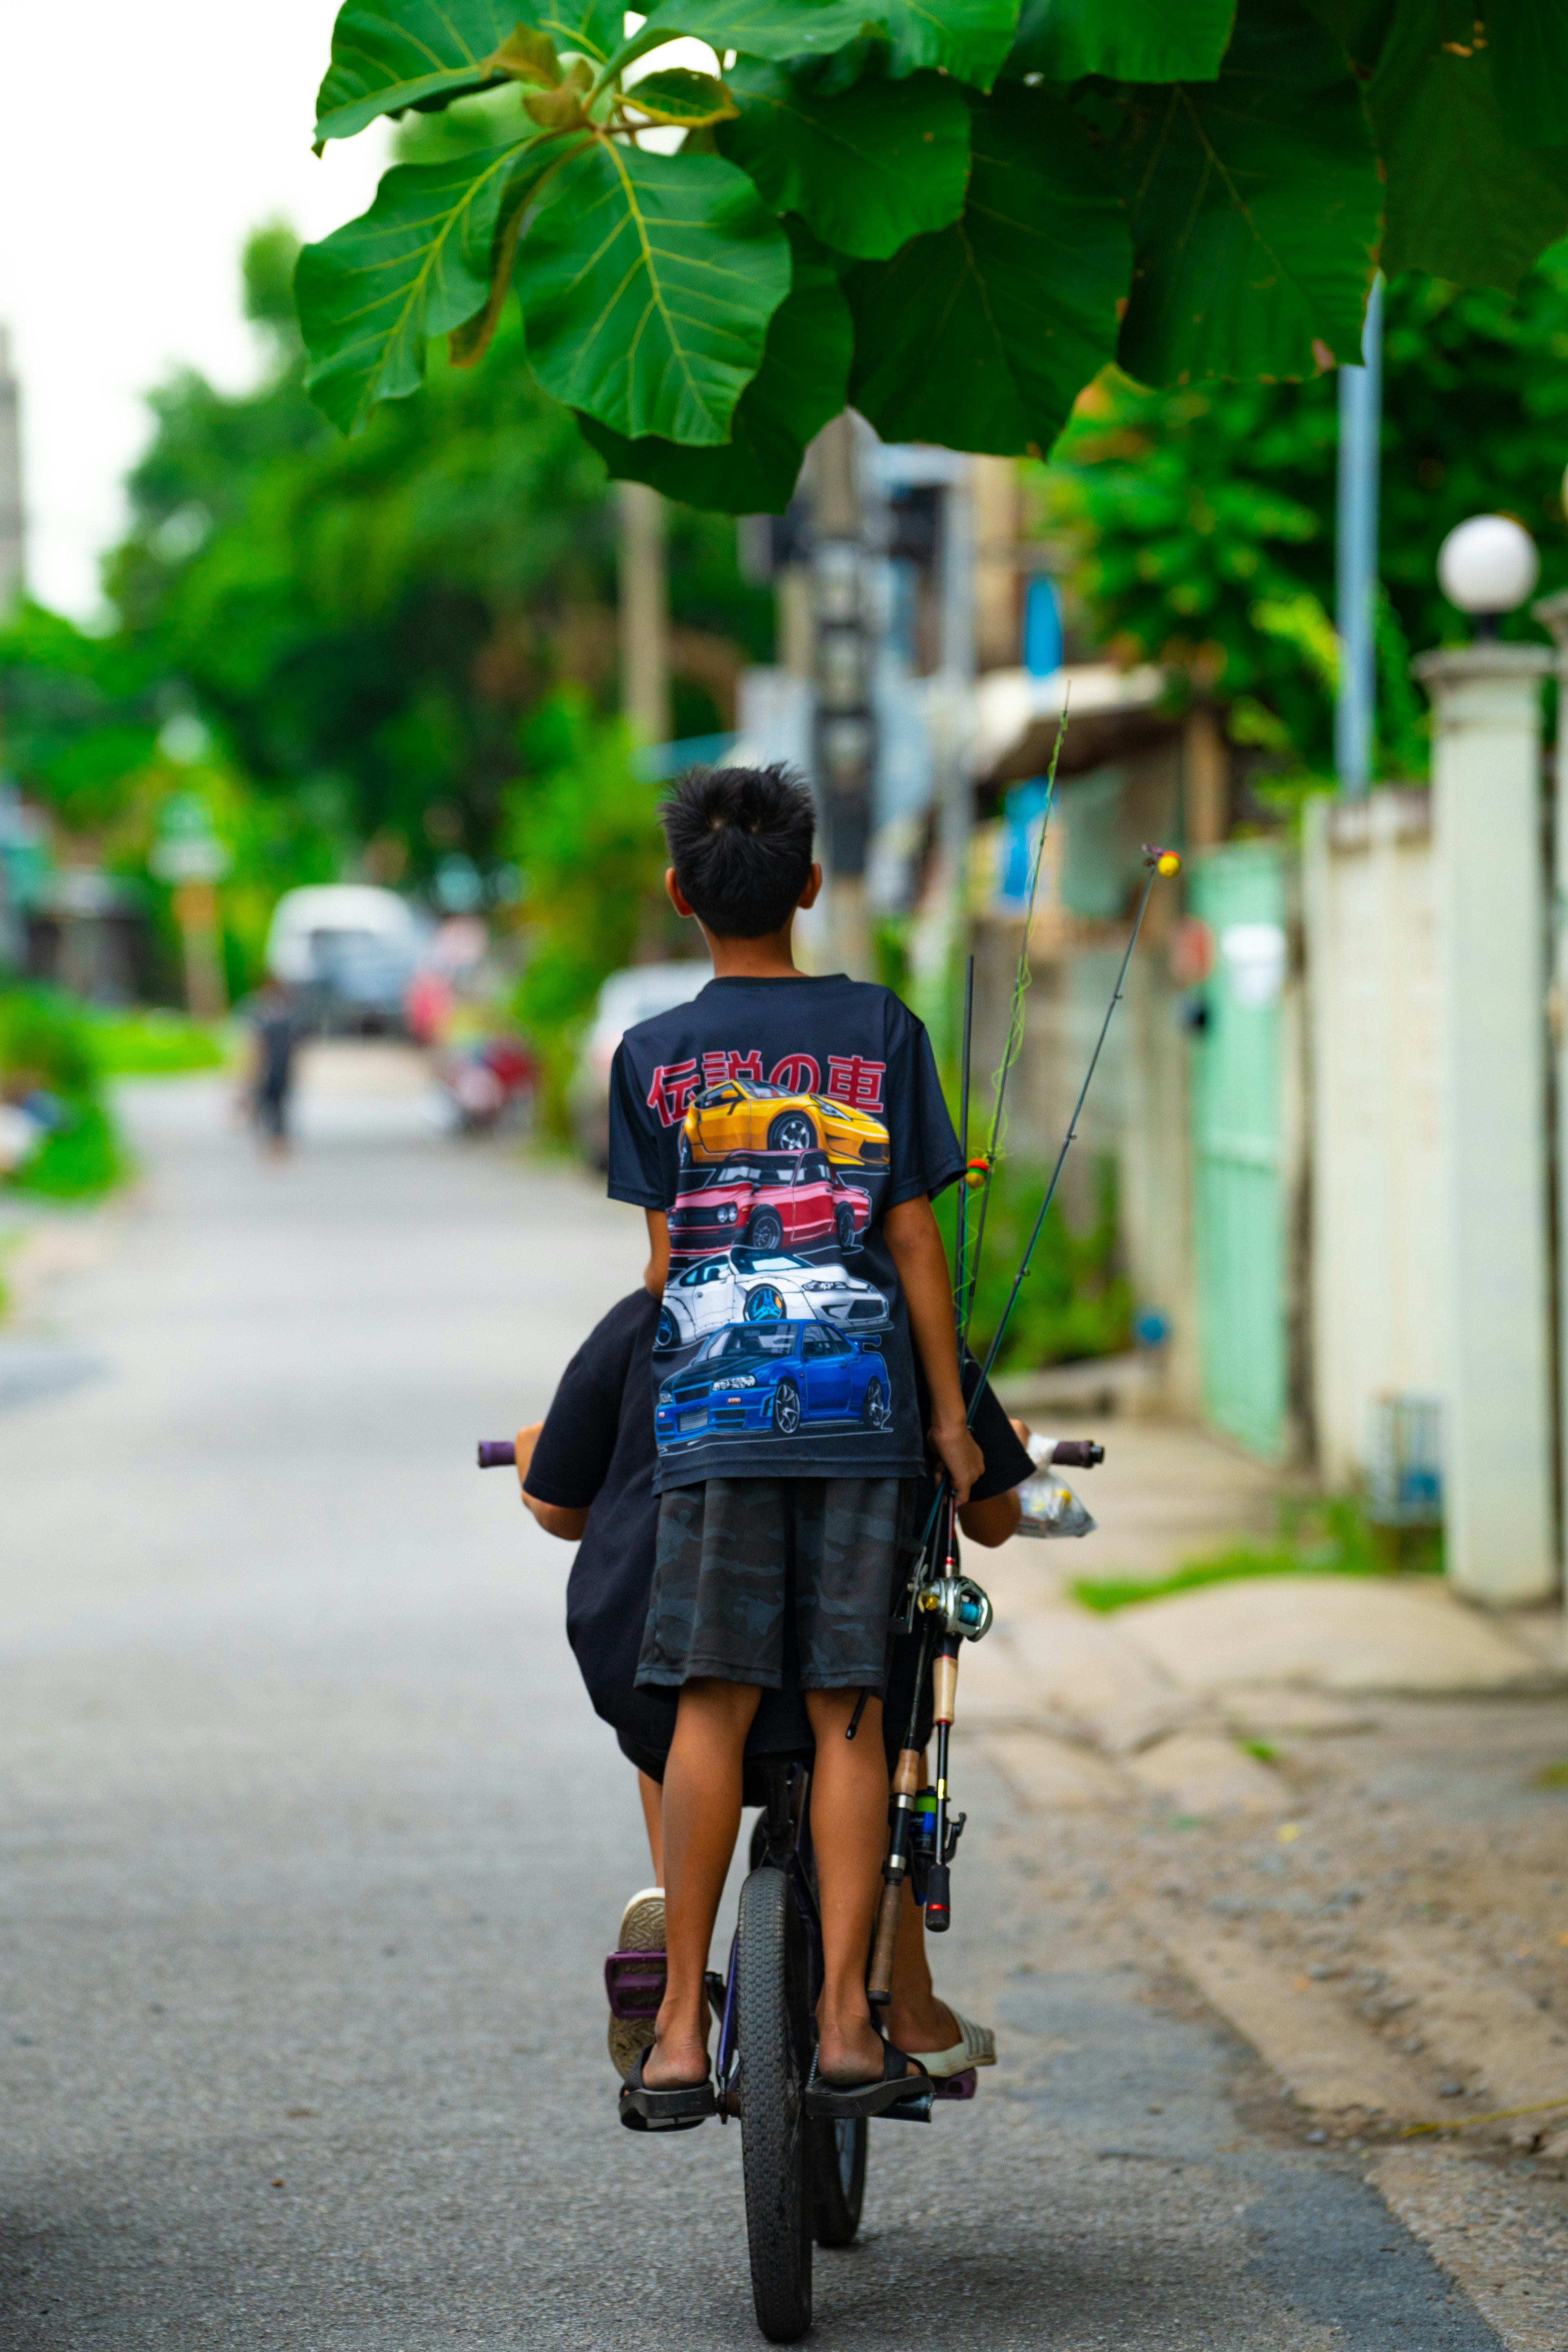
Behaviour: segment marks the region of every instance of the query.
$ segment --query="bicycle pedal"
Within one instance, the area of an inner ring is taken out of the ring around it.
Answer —
[[[611,2015],[626,2021],[647,2021],[656,2017],[664,1996],[666,1979],[666,1954],[661,1951],[617,1951],[607,1956],[605,1965],[605,1982]]]
[[[951,2076],[936,2079],[933,2095],[936,2099],[950,2100],[971,2100],[976,2095],[978,2080],[976,2069],[969,2068]]]
[[[897,2102],[880,2111],[880,2117],[922,2123],[930,2123],[932,2099],[936,2093],[931,2089],[926,2089]]]

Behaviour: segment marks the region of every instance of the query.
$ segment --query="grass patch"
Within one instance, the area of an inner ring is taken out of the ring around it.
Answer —
[[[1562,1759],[1548,1764],[1539,1769],[1532,1778],[1532,1785],[1544,1790],[1568,1789],[1568,1759]]]
[[[1243,1543],[1186,1564],[1162,1579],[1086,1579],[1075,1580],[1070,1590],[1081,1605],[1103,1613],[1144,1601],[1224,1582],[1263,1577],[1333,1574],[1369,1576],[1405,1572],[1441,1573],[1441,1537],[1435,1529],[1402,1530],[1373,1527],[1359,1501],[1347,1496],[1289,1500],[1280,1507],[1280,1538],[1272,1547]]]
[[[1237,1743],[1240,1749],[1266,1765],[1272,1766],[1278,1763],[1279,1750],[1277,1745],[1264,1738],[1245,1738]]]
[[[61,1201],[88,1201],[107,1192],[128,1175],[131,1166],[109,1116],[100,1105],[89,1105],[47,1136],[38,1149],[7,1181],[16,1192]]]
[[[100,1074],[107,1077],[176,1075],[223,1068],[229,1055],[222,1033],[214,1026],[197,1023],[180,1013],[157,1008],[132,1008],[121,1011],[96,1010],[89,1016],[91,1048]]]

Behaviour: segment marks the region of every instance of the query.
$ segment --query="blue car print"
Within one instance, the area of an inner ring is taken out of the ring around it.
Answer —
[[[879,1336],[853,1338],[834,1326],[820,1322],[786,1321],[729,1325],[710,1335],[687,1367],[660,1384],[656,1404],[656,1433],[660,1449],[666,1451],[726,1434],[796,1434],[808,1424],[853,1423],[872,1433],[890,1426],[889,1371]]]

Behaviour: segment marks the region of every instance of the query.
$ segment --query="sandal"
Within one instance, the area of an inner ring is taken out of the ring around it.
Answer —
[[[628,2077],[637,2054],[653,2043],[657,2013],[663,1998],[666,1975],[664,1896],[662,1888],[645,1888],[628,1901],[622,1916],[616,1949],[606,1958],[605,1974],[610,2013],[607,2036],[609,2055],[622,2079]]]
[[[805,2112],[816,2119],[851,2120],[879,2116],[908,2105],[912,2115],[918,2105],[927,2111],[935,2087],[931,2076],[916,2059],[917,2073],[910,2074],[910,2057],[889,2042],[884,2042],[881,2075],[866,2082],[845,2085],[832,2084],[820,2076],[815,2061],[804,2099]]]
[[[646,2085],[642,2076],[647,2051],[639,2051],[618,2095],[618,2118],[626,2127],[637,2131],[667,2131],[692,2129],[718,2111],[714,2087],[710,2075],[696,2084],[665,2088]]]
[[[995,2037],[993,2030],[970,2021],[948,2002],[944,2003],[959,2030],[959,2041],[942,2052],[913,2052],[910,2053],[935,2081],[953,2077],[978,2067],[996,2063]]]

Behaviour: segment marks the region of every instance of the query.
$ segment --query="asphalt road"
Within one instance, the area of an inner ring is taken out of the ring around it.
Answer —
[[[361,1087],[315,1102],[307,1148],[286,1168],[259,1164],[224,1123],[216,1089],[200,1083],[142,1091],[135,1111],[149,1181],[99,1264],[57,1286],[49,1328],[15,1342],[0,1441],[0,2345],[66,2352],[103,2346],[435,2352],[474,2347],[722,2348],[753,2345],[733,2128],[650,2143],[616,2127],[599,1971],[624,1896],[647,1875],[631,1775],[581,1695],[560,1625],[566,1549],[532,1530],[507,1479],[474,1473],[472,1442],[537,1414],[582,1331],[637,1276],[639,1222],[578,1181],[437,1136],[416,1096]],[[1001,2029],[1004,2060],[974,2104],[876,2131],[862,2242],[817,2260],[817,2343],[1145,2352],[1479,2352],[1500,2342],[1363,2182],[1355,2156],[1307,2147],[1249,2054],[1082,1903],[1053,1911],[999,1784],[975,1765],[943,1983]]]

